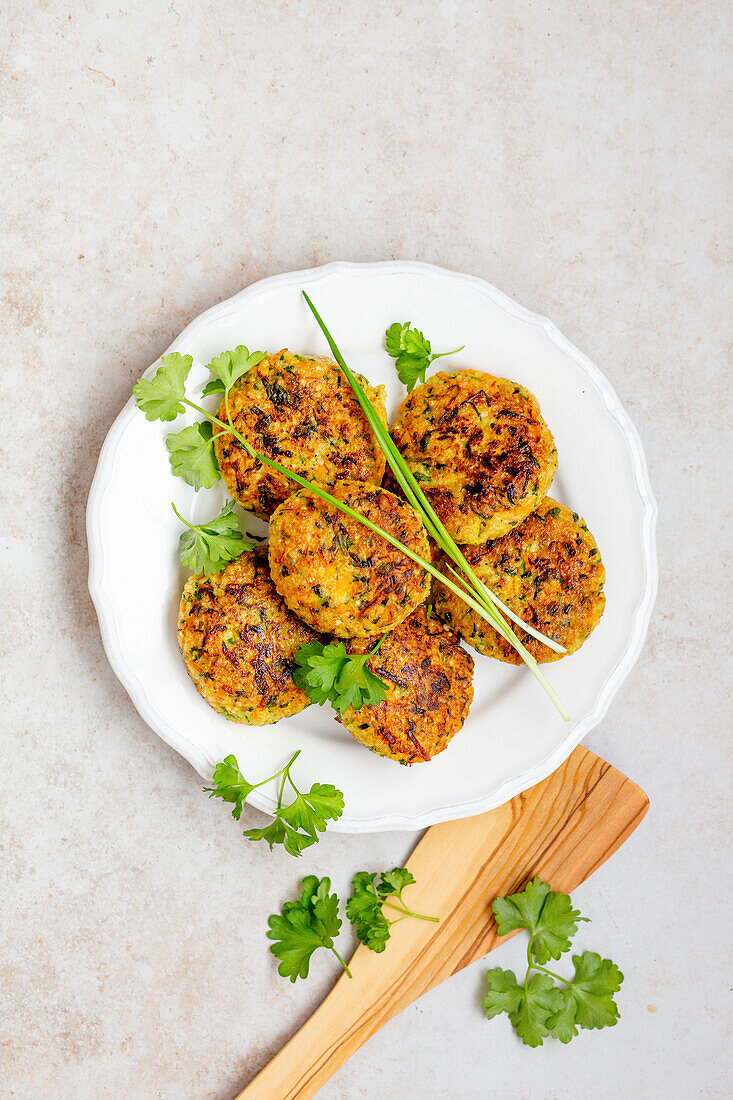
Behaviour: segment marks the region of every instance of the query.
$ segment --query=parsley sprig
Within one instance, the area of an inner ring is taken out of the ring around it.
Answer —
[[[168,434],[166,442],[174,475],[181,477],[197,491],[202,488],[211,488],[221,476],[213,447],[214,437],[212,423],[207,420],[187,427],[180,432]],[[162,358],[161,366],[152,380],[140,379],[132,389],[138,404],[149,420],[173,420],[190,405],[185,396],[185,383],[192,364],[192,357],[172,353]],[[228,395],[232,386],[252,367],[261,361],[265,354],[261,351],[250,352],[245,346],[241,345],[214,358],[206,367],[214,377],[204,386],[203,397],[216,392]]]
[[[316,950],[322,947],[331,950],[350,978],[352,976],[348,966],[334,946],[334,941],[338,935],[342,924],[339,914],[339,900],[337,895],[330,890],[330,879],[326,877],[319,879],[313,874],[303,879],[300,899],[285,903],[280,914],[269,916],[267,937],[274,942],[270,946],[270,950],[280,961],[278,972],[292,982],[308,976],[311,957]]]
[[[391,926],[406,918],[414,918],[438,923],[439,918],[418,914],[407,908],[402,896],[403,889],[416,882],[413,875],[403,867],[380,873],[379,882],[375,882],[376,874],[364,871],[357,873],[352,882],[352,894],[346,904],[346,915],[355,928],[358,939],[377,954],[383,952],[390,937]],[[398,913],[393,919],[388,919],[385,909]]]
[[[494,901],[493,908],[499,934],[503,936],[521,928],[530,933],[527,949],[527,968],[523,983],[519,982],[512,971],[496,968],[487,972],[487,994],[483,1002],[484,1012],[489,1019],[506,1012],[516,1032],[525,1044],[533,1047],[541,1046],[546,1037],[551,1036],[566,1044],[578,1034],[578,1028],[596,1029],[615,1025],[619,1015],[614,996],[623,982],[623,975],[614,963],[591,950],[573,958],[575,974],[570,980],[546,968],[544,964],[570,950],[571,940],[577,931],[579,921],[586,920],[572,905],[569,895],[554,891],[536,876],[523,891]]]
[[[309,792],[300,792],[292,778],[291,769],[300,753],[299,749],[277,773],[253,784],[243,776],[234,755],[230,755],[216,765],[213,776],[213,787],[203,788],[213,796],[235,804],[231,815],[239,821],[243,807],[252,791],[276,779],[281,778],[278,790],[278,801],[272,822],[265,828],[246,830],[243,835],[251,841],[267,841],[271,851],[275,844],[280,844],[291,856],[300,856],[305,849],[318,841],[320,833],[326,830],[328,821],[336,821],[344,810],[343,793],[331,784],[314,783]],[[282,805],[286,783],[291,787],[296,797],[288,805]]]
[[[234,510],[234,503],[230,501],[224,505],[218,516],[208,522],[198,525],[191,524],[179,513],[174,503],[171,504],[174,512],[187,529],[180,537],[180,550],[181,564],[195,573],[203,572],[206,577],[218,572],[230,561],[255,548],[255,543],[246,540],[242,534]]]
[[[395,366],[400,379],[410,393],[418,382],[423,383],[425,380],[427,368],[437,359],[455,354],[463,349],[465,345],[444,353],[432,353],[431,344],[420,331],[411,327],[411,322],[394,322],[385,332],[385,347],[388,354],[395,359]]]
[[[301,646],[294,656],[297,667],[292,674],[296,685],[306,692],[313,703],[322,704],[328,701],[342,714],[350,708],[358,710],[367,705],[374,705],[386,698],[387,690],[383,681],[367,667],[367,660],[376,654],[385,638],[386,633],[369,652],[363,655],[349,655],[343,642],[325,644],[317,642],[307,643]]]
[[[301,899],[284,903],[280,914],[269,916],[267,937],[273,941],[269,950],[281,961],[277,971],[292,982],[308,976],[311,957],[318,948],[324,947],[332,951],[350,978],[351,971],[333,944],[343,924],[339,915],[340,902],[336,893],[332,893],[330,879],[311,875],[303,879]],[[390,926],[408,917],[437,922],[437,918],[414,913],[407,908],[402,898],[402,891],[416,880],[404,867],[381,873],[375,886],[376,873],[358,872],[353,881],[353,892],[346,905],[346,913],[350,922],[355,925],[358,939],[376,953],[384,951],[390,932]],[[382,908],[395,910],[401,915],[389,921]]]

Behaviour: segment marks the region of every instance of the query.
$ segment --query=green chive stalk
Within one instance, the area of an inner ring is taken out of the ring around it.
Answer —
[[[444,527],[393,441],[357,379],[346,363],[330,333],[307,293],[303,290],[303,295],[327,341],[336,361],[345,375],[381,447],[397,481],[409,502],[422,518],[427,531],[441,548],[462,570],[470,583],[466,584],[454,569],[450,568],[462,585],[461,589],[433,569],[429,570],[478,613],[512,645],[551,699],[565,721],[570,717],[568,711],[533,658],[497,610],[497,606],[526,631],[556,652],[565,652],[564,648],[525,623],[501,602],[477,576],[460,549]]]

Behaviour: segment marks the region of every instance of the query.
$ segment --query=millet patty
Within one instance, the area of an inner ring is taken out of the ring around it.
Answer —
[[[344,478],[379,482],[384,474],[385,458],[346,379],[337,364],[327,358],[297,355],[285,350],[266,357],[245,373],[230,391],[229,406],[234,427],[258,451],[310,481],[329,486]],[[234,436],[216,428],[215,451],[224,482],[241,507],[267,518],[293,491],[296,483],[250,456]],[[386,426],[385,387],[371,387],[365,378],[358,376],[363,388]],[[217,414],[220,420],[228,422],[223,400]]]
[[[581,517],[548,497],[531,516],[505,536],[480,545],[463,548],[466,558],[481,580],[513,611],[525,621],[572,653],[579,649],[599,622],[605,606],[604,586],[605,571],[596,542]],[[521,664],[521,658],[507,641],[444,586],[437,582],[434,595],[435,610],[445,623],[482,654],[513,664]],[[563,657],[510,623],[521,641],[538,662],[554,661]]]
[[[425,762],[444,750],[466,720],[473,696],[473,659],[461,646],[458,637],[433,616],[429,617],[425,607],[421,607],[386,636],[376,654],[368,660],[368,667],[387,684],[387,697],[380,703],[346,711],[340,719],[355,739],[374,752],[406,765]],[[346,645],[350,653],[365,653],[374,645],[371,641],[355,640]]]
[[[289,611],[270,579],[266,550],[259,549],[240,556],[210,578],[194,574],[186,583],[180,604],[178,640],[189,673],[197,689],[209,705],[229,719],[254,725],[271,724],[310,705],[308,697],[293,681],[294,655],[300,646],[314,639],[315,634]]]
[[[557,454],[552,436],[541,415],[538,402],[531,393],[517,383],[474,370],[460,370],[452,373],[440,372],[415,389],[400,406],[391,436],[448,532],[459,543],[476,544],[505,535],[537,507],[550,486],[557,464]],[[391,473],[386,484],[392,486]]]
[[[430,577],[423,568],[380,536],[303,488],[282,503],[271,518],[269,556],[272,580],[290,609],[315,630],[345,638],[377,635],[403,621],[430,593]],[[330,492],[426,561],[431,561],[425,528],[415,511],[400,498],[374,484],[339,480]]]

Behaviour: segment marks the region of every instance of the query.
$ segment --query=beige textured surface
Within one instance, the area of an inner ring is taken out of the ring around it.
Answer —
[[[659,501],[660,597],[643,658],[589,744],[644,786],[653,800],[648,819],[611,863],[576,894],[593,921],[577,940],[616,958],[626,974],[619,1027],[532,1052],[518,1045],[505,1021],[483,1021],[478,1008],[483,966],[473,966],[405,1012],[359,1053],[321,1094],[328,1100],[386,1097],[704,1097],[728,1095],[725,1032],[729,1022],[729,888],[722,876],[730,810],[730,751],[718,616],[729,595],[729,532],[718,509],[730,492],[729,379],[725,364],[726,291],[723,189],[731,167],[727,155],[724,3],[512,3],[220,3],[11,2],[3,6],[2,334],[1,555],[7,584],[0,647],[2,910],[0,957],[0,1094],[13,1097],[228,1098],[255,1072],[315,1005],[336,973],[325,958],[302,987],[279,980],[264,938],[266,917],[310,870],[331,874],[341,889],[356,868],[394,865],[411,848],[410,836],[328,837],[301,863],[247,845],[223,807],[207,800],[193,771],[145,728],[106,664],[86,589],[85,499],[102,439],[134,380],[192,316],[260,276],[334,259],[419,258],[486,277],[531,308],[548,314],[608,375],[640,427]],[[496,964],[517,966],[516,947],[507,943]]]

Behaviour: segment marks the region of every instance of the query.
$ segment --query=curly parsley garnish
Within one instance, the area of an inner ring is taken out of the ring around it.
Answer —
[[[386,698],[387,690],[383,681],[367,667],[367,661],[377,653],[384,639],[385,634],[369,653],[361,655],[349,655],[343,642],[325,644],[316,642],[303,644],[295,654],[296,668],[293,675],[296,685],[305,691],[311,701],[320,704],[330,701],[336,710],[342,714],[350,708],[358,710],[367,705],[374,705]]]
[[[132,389],[138,405],[148,420],[171,421],[184,412],[186,404],[196,409],[185,397],[185,383],[193,362],[191,356],[172,353],[162,357],[161,364],[152,380],[139,379]],[[181,477],[197,491],[201,488],[211,488],[221,477],[213,447],[213,430],[211,422],[205,421],[190,426],[177,433],[168,434],[166,442],[174,475]],[[233,350],[223,352],[206,366],[213,376],[204,388],[203,397],[216,392],[227,396],[234,383],[266,356],[262,351],[251,352],[241,344]]]
[[[291,768],[300,753],[299,749],[281,770],[257,783],[250,783],[241,773],[235,756],[229,754],[214,770],[212,787],[203,789],[210,793],[210,797],[219,797],[235,804],[231,815],[239,821],[244,804],[252,791],[275,779],[282,777],[278,793],[278,802],[273,821],[265,828],[246,830],[243,835],[253,841],[265,840],[272,851],[275,844],[280,844],[291,856],[300,856],[304,849],[320,840],[319,833],[325,831],[329,820],[337,820],[344,811],[343,793],[330,784],[313,783],[309,792],[300,792],[292,778]],[[286,782],[296,796],[288,805],[282,805]]]
[[[525,1044],[534,1047],[542,1045],[544,1038],[551,1036],[566,1044],[578,1034],[578,1028],[596,1029],[615,1025],[619,1015],[614,996],[623,982],[623,975],[614,963],[591,951],[573,957],[575,973],[571,981],[547,969],[543,964],[552,959],[558,959],[569,949],[579,921],[586,920],[572,905],[569,895],[554,891],[536,876],[523,891],[494,901],[493,906],[498,932],[502,936],[519,929],[528,930],[527,968],[523,983],[518,982],[514,972],[497,968],[487,972],[488,991],[483,1003],[484,1012],[489,1019],[503,1012],[507,1013],[517,1034]]]
[[[270,950],[280,961],[278,972],[292,982],[308,976],[311,957],[316,950],[322,947],[332,951],[348,975],[352,976],[346,963],[334,946],[334,941],[338,935],[342,924],[339,914],[339,900],[336,894],[330,892],[330,879],[326,877],[319,879],[313,874],[303,879],[301,899],[285,903],[280,914],[269,916],[267,937],[274,942],[270,946]]]
[[[267,937],[274,941],[269,950],[280,959],[279,973],[293,981],[308,976],[311,955],[320,947],[330,948],[350,978],[352,973],[334,945],[342,924],[339,914],[339,897],[331,891],[330,879],[310,875],[303,880],[301,899],[285,903],[280,914],[269,916]],[[402,899],[402,891],[416,881],[406,868],[396,868],[381,874],[379,882],[375,885],[376,874],[361,871],[354,878],[352,895],[345,906],[348,919],[355,925],[359,940],[375,952],[383,952],[390,935],[389,926],[408,916],[434,922],[439,918],[422,916],[407,909]],[[389,921],[383,912],[384,906],[401,914]]]
[[[414,876],[404,868],[395,868],[380,875],[379,882],[375,883],[376,873],[358,872],[352,882],[352,894],[346,905],[346,915],[355,928],[358,939],[377,954],[383,952],[390,937],[390,927],[404,918],[414,918],[438,923],[438,918],[419,914],[408,909],[402,898],[402,892],[408,886],[415,883]],[[385,908],[400,914],[390,920],[385,912]]]
[[[431,353],[431,344],[420,331],[411,327],[409,322],[395,322],[385,332],[385,347],[388,354],[396,360],[395,365],[399,377],[410,393],[418,382],[424,383],[428,366],[439,358],[455,354],[463,349],[465,345],[445,353]]]
[[[254,549],[255,543],[246,540],[242,534],[234,510],[234,502],[226,503],[217,517],[201,525],[192,525],[182,517],[172,502],[172,507],[177,517],[187,528],[180,537],[181,564],[195,573],[203,573],[207,578],[220,571],[228,563],[244,553]]]

